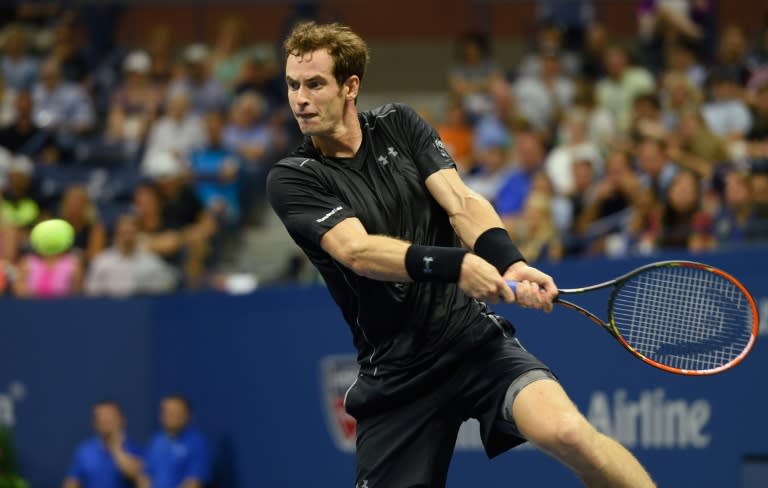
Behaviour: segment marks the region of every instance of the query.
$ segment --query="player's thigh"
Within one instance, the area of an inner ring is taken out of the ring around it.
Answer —
[[[358,424],[356,454],[356,486],[376,487],[423,487],[438,488],[444,486],[458,431],[462,420],[460,415],[453,412],[441,411],[434,405],[421,399],[413,403],[373,417],[361,419]]]
[[[531,383],[521,390],[514,399],[512,407],[513,418],[518,429],[525,438],[537,445],[549,450],[559,450],[579,447],[579,445],[590,442],[596,433],[594,429],[579,411],[558,382],[550,379],[545,379]]]

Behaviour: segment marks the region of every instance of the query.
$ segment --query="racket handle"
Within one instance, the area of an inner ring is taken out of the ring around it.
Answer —
[[[512,280],[506,280],[507,283],[511,289],[514,294],[516,294],[518,281]]]

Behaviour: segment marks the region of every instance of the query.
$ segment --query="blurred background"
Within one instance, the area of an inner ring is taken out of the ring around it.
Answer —
[[[354,421],[344,416],[339,403],[354,371],[351,341],[318,276],[265,203],[265,178],[270,167],[301,140],[286,104],[281,41],[298,20],[336,21],[348,24],[368,41],[373,55],[358,104],[363,110],[394,101],[412,105],[438,130],[466,182],[493,203],[528,260],[553,273],[564,288],[627,272],[632,266],[672,256],[717,264],[744,281],[768,312],[768,4],[746,0],[441,0],[365,2],[359,0],[81,1],[4,1],[0,6],[0,307],[0,416],[8,447],[0,449],[0,475],[38,487],[60,486],[72,464],[77,444],[91,435],[91,406],[106,397],[121,405],[130,435],[141,447],[162,424],[156,414],[161,397],[175,391],[191,401],[193,419],[210,443],[210,487],[352,486]],[[542,357],[570,372],[561,378],[593,422],[631,446],[667,486],[766,486],[766,389],[753,384],[768,360],[759,349],[727,378],[681,379],[646,369],[589,329],[556,312],[522,334]],[[535,486],[574,486],[574,479],[539,453],[524,449],[488,466],[470,422],[463,431],[449,486],[505,486],[512,473]],[[76,229],[75,248],[47,258],[32,252],[27,235],[36,222],[53,217],[67,219]],[[500,306],[521,324],[530,315]],[[551,329],[566,334],[553,345]]]

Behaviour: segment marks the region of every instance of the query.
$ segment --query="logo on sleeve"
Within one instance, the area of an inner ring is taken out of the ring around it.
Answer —
[[[342,210],[343,206],[338,206],[327,213],[323,216],[317,219],[316,218],[316,222],[321,223],[323,222],[338,212]]]
[[[437,137],[434,141],[434,145],[435,147],[443,158],[450,160],[451,158],[443,142],[438,138]]]

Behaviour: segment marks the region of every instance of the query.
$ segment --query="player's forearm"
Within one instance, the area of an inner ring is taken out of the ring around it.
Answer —
[[[451,224],[461,240],[469,249],[473,249],[478,237],[490,228],[503,228],[505,227],[501,219],[491,204],[483,197],[473,192],[469,192],[461,198],[461,204],[456,207],[449,215]]]
[[[405,255],[411,243],[389,237],[377,235],[369,235],[354,244],[346,247],[344,255],[340,256],[340,261],[359,275],[376,280],[385,281],[405,282],[412,281],[406,270],[405,263]]]

